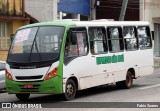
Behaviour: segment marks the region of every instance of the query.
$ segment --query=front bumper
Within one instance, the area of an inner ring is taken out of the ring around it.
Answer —
[[[48,80],[35,82],[18,82],[10,80],[6,78],[6,88],[8,93],[11,94],[16,94],[20,93],[21,94],[25,93],[34,94],[58,94],[63,93],[63,86],[62,79],[59,77],[57,76],[53,78]],[[33,85],[33,88],[24,88],[23,86],[27,84],[29,84]]]

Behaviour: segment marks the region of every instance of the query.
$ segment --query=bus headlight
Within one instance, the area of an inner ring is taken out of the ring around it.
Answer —
[[[13,79],[10,73],[6,70],[5,69],[6,78],[10,79],[8,80],[13,80]]]
[[[44,79],[44,80],[48,80],[55,77],[56,76],[57,76],[58,67],[55,67],[53,70],[46,74],[45,78]]]

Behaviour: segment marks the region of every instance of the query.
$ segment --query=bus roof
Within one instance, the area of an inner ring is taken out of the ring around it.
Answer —
[[[49,25],[54,26],[52,25],[58,26],[62,26],[66,27],[71,26],[133,26],[140,25],[138,26],[144,25],[142,26],[147,25],[149,25],[149,22],[141,21],[71,21],[63,20],[65,21],[61,20],[56,20],[58,21],[44,22],[32,24],[27,25],[20,28],[20,29],[23,28],[38,26],[42,26]]]
[[[39,26],[54,26],[52,25],[57,26],[64,26],[65,27],[69,26],[73,26],[77,25],[73,22],[59,21],[52,21],[48,22],[43,22],[31,24],[20,27],[19,29],[24,28],[32,27]]]
[[[91,21],[89,22],[85,21],[87,22],[83,21],[85,22],[82,21],[80,22],[76,22],[74,23],[78,26],[133,26],[140,25],[138,26],[144,25],[142,26],[147,25],[149,25],[149,22],[141,21],[105,21],[107,22],[101,21]]]

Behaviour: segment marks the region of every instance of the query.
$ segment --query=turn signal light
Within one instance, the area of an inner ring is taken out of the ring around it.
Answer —
[[[10,79],[8,80],[13,80],[13,79],[10,73],[6,70],[5,69],[6,78]]]
[[[46,74],[45,78],[44,79],[44,80],[48,80],[55,77],[56,76],[57,76],[58,67],[55,67],[53,70]]]

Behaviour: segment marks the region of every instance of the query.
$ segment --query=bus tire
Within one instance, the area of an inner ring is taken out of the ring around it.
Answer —
[[[69,100],[71,100],[75,98],[76,92],[76,87],[75,82],[71,79],[69,79],[66,84],[64,96],[64,99],[68,101]]]
[[[29,99],[30,94],[16,94],[16,96],[19,100],[24,101],[25,101]]]
[[[132,73],[129,71],[128,71],[126,76],[126,80],[118,82],[116,82],[116,86],[119,88],[128,89],[132,87],[133,81]]]

